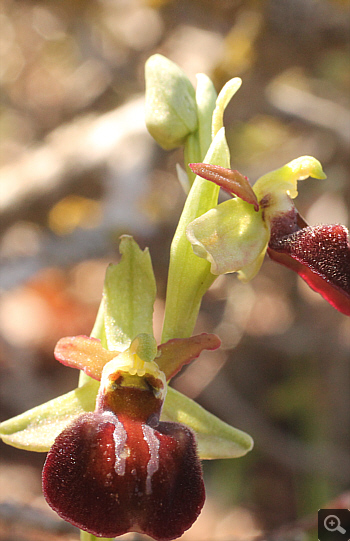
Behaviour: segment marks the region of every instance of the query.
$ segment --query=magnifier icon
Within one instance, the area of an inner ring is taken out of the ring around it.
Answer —
[[[341,534],[345,534],[346,530],[342,527],[340,523],[340,519],[335,515],[329,515],[325,518],[324,523],[324,525],[327,530],[331,532],[337,531],[341,533]]]

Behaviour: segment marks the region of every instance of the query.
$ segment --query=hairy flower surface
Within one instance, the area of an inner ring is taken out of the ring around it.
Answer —
[[[202,177],[214,182],[230,193],[235,197],[220,204],[193,221],[187,228],[187,236],[192,245],[194,252],[211,263],[211,272],[216,275],[235,271],[244,282],[254,277],[260,268],[266,251],[272,259],[288,267],[298,273],[308,284],[311,288],[318,292],[334,307],[345,314],[350,316],[350,249],[348,231],[343,225],[326,225],[308,226],[300,216],[295,208],[293,200],[297,195],[297,181],[308,177],[325,178],[321,165],[312,157],[305,156],[292,161],[282,168],[262,176],[251,188],[246,178],[236,171],[206,164],[190,164],[192,170]]]
[[[43,491],[48,504],[64,519],[97,536],[114,537],[130,531],[145,533],[158,540],[175,539],[190,527],[199,514],[204,502],[205,494],[200,462],[197,454],[195,437],[190,429],[178,423],[160,422],[159,418],[166,390],[165,376],[154,361],[145,362],[138,356],[135,346],[143,337],[139,337],[131,344],[130,348],[107,363],[103,369],[100,387],[94,412],[81,414],[57,437],[47,457],[43,471]]]
[[[346,315],[350,315],[350,247],[348,230],[340,224],[309,226],[303,222],[297,212],[293,212],[291,217],[285,216],[285,220],[273,220],[271,226],[271,236],[268,248],[268,255],[274,260],[297,272],[308,284],[312,289],[318,292],[334,307]],[[290,232],[283,231],[282,225],[284,222]],[[292,225],[288,223],[291,219]]]

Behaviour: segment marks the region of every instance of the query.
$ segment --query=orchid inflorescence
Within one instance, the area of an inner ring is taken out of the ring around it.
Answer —
[[[210,78],[198,74],[196,91],[179,67],[160,55],[154,55],[146,62],[146,124],[153,137],[165,150],[183,146],[187,172],[178,167],[179,180],[188,194],[171,247],[162,343],[158,347],[153,336],[152,319],[156,285],[149,252],[141,250],[131,237],[123,236],[120,243],[121,261],[107,269],[101,304],[91,336],[62,337],[55,349],[55,358],[67,366],[81,370],[77,389],[0,424],[0,435],[6,443],[23,449],[48,452],[43,471],[43,492],[48,503],[59,515],[81,529],[81,536],[115,537],[130,531],[145,533],[159,541],[177,538],[194,523],[201,510],[205,498],[200,459],[239,457],[247,453],[254,445],[250,436],[228,425],[167,384],[183,366],[199,356],[203,350],[214,350],[221,345],[215,334],[192,335],[203,296],[218,275],[233,272],[244,282],[252,279],[259,270],[266,252],[271,258],[295,271],[338,310],[350,316],[350,248],[347,229],[340,225],[308,226],[295,209],[293,201],[297,194],[297,181],[308,177],[325,178],[321,165],[315,158],[304,156],[258,179],[252,187],[245,175],[229,169],[230,157],[223,125],[223,111],[241,84],[239,77],[229,81],[217,96]],[[228,192],[232,198],[218,205],[219,188]]]

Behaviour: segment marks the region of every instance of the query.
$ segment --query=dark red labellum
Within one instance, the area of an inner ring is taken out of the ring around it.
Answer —
[[[308,284],[311,288],[318,292],[334,307],[346,315],[350,315],[350,247],[347,229],[341,225],[324,225],[299,227],[297,216],[290,214],[274,219],[271,224],[271,237],[268,249],[268,253],[271,258],[297,272]]]
[[[43,472],[43,488],[45,497],[51,507],[63,518],[76,526],[97,536],[114,537],[132,531],[144,533],[159,541],[177,538],[196,520],[204,503],[205,494],[200,462],[197,456],[194,434],[186,427],[177,423],[159,422],[155,418],[152,425],[107,411],[82,414],[57,437],[47,457]]]

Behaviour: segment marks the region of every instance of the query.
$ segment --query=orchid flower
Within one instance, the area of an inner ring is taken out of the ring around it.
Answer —
[[[310,176],[319,179],[325,178],[321,165],[315,158],[305,156],[294,160],[277,170],[263,176],[251,187],[246,177],[235,171],[221,167],[200,163],[190,165],[191,169],[200,176],[215,183],[230,193],[234,197],[222,203],[191,222],[187,228],[187,236],[192,245],[195,254],[209,261],[211,265],[211,272],[216,275],[233,272],[237,272],[240,279],[246,281],[252,279],[260,269],[266,251],[272,259],[297,272],[308,284],[311,288],[318,292],[333,306],[345,315],[350,315],[350,249],[348,229],[341,225],[326,225],[308,226],[296,210],[293,200],[297,195],[297,182]]]
[[[152,332],[152,313],[156,293],[154,276],[148,250],[142,251],[131,237],[124,236],[121,241],[122,261],[107,268],[103,298],[92,336],[67,337],[59,340],[55,349],[55,358],[67,366],[81,370],[80,387],[1,424],[0,435],[3,441],[18,448],[48,452],[43,471],[43,492],[48,503],[61,517],[94,536],[114,537],[130,531],[142,532],[158,540],[174,539],[190,527],[200,513],[205,496],[200,459],[242,456],[252,448],[252,439],[247,434],[228,425],[185,396],[168,386],[168,382],[183,366],[197,357],[204,350],[215,350],[221,343],[215,334],[203,334],[186,338],[169,340],[157,347]]]
[[[47,456],[43,471],[43,488],[45,497],[50,506],[63,518],[95,535],[113,537],[131,531],[145,533],[156,539],[172,539],[179,536],[193,524],[204,503],[205,493],[194,433],[182,424],[159,420],[166,393],[166,377],[155,361],[151,360],[157,350],[152,336],[140,333],[132,342],[129,348],[121,353],[107,351],[92,338],[80,337],[61,340],[56,349],[56,357],[60,357],[63,351],[64,362],[72,366],[83,367],[91,375],[101,380],[94,412],[80,414],[56,439]],[[217,347],[218,342],[208,335],[203,341],[188,343],[187,347]],[[162,350],[156,360],[162,365]],[[111,357],[104,366],[101,374],[101,365]]]

